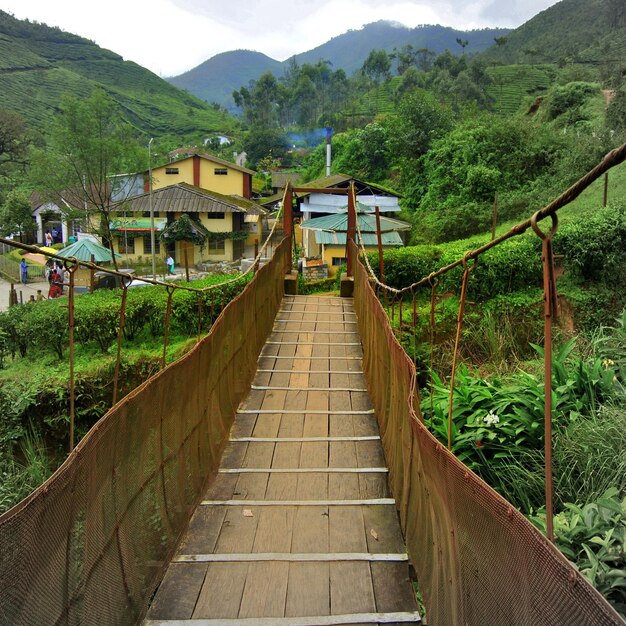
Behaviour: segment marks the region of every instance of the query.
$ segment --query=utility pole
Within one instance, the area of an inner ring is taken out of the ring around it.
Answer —
[[[155,235],[154,216],[152,196],[152,176],[151,153],[151,146],[154,138],[150,138],[148,145],[149,167],[149,201],[150,223],[151,250],[152,270],[152,276],[153,280],[156,280],[155,250]]]

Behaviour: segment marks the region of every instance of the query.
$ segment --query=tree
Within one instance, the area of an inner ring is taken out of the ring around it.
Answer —
[[[36,230],[36,226],[32,216],[32,212],[29,200],[29,196],[26,192],[19,190],[12,190],[7,195],[5,202],[0,208],[0,232],[5,236],[17,233],[21,242],[25,236],[32,233]]]
[[[464,55],[465,48],[468,44],[469,43],[468,40],[464,40],[461,38],[456,38],[456,43],[460,45],[462,49],[462,54]]]
[[[271,154],[275,158],[283,158],[286,153],[287,143],[285,134],[279,127],[267,127],[258,125],[250,128],[244,137],[243,145],[250,161],[254,164]]]
[[[390,134],[389,141],[393,152],[399,158],[414,161],[427,152],[432,142],[453,127],[453,116],[450,110],[438,102],[431,93],[418,89],[405,96],[400,102],[395,115],[390,120]]]
[[[389,56],[397,61],[397,74],[400,76],[404,74],[407,70],[415,64],[418,52],[415,50],[411,44],[408,44],[403,46],[398,50],[394,48],[394,53]]]
[[[132,191],[132,185],[116,185],[114,177],[127,173],[143,172],[147,167],[146,150],[136,142],[133,128],[121,118],[117,103],[100,89],[95,89],[87,99],[67,96],[62,99],[60,113],[52,130],[48,147],[36,153],[33,170],[33,182],[41,194],[57,203],[68,219],[87,216],[86,228],[92,228],[91,214],[99,217],[96,229],[108,246],[112,248],[112,236],[110,228],[111,207],[116,202],[123,201]]]
[[[370,52],[361,69],[362,73],[370,78],[375,84],[379,83],[382,78],[387,79],[390,75],[391,61],[388,54],[385,50],[377,50],[375,49]]]
[[[284,92],[272,72],[266,72],[256,81],[251,81],[248,89],[243,87],[233,92],[233,97],[237,106],[243,110],[244,120],[250,125],[274,126],[278,124],[280,109],[284,101]]]
[[[11,177],[19,171],[23,171],[28,162],[28,152],[31,142],[31,136],[24,120],[20,115],[10,110],[0,109],[0,192],[7,186],[6,179]]]
[[[428,72],[432,69],[433,61],[436,55],[435,52],[427,48],[419,48],[416,53],[416,60],[417,66],[420,70],[424,72]]]
[[[342,149],[336,157],[333,164],[335,171],[361,178],[373,183],[382,182],[388,177],[391,160],[391,155],[388,145],[388,131],[384,126],[378,123],[370,123],[365,128],[347,132],[346,139]]]

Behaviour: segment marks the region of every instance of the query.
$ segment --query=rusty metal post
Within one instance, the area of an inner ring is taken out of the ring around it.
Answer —
[[[384,261],[383,257],[382,236],[380,221],[380,210],[378,206],[376,206],[375,209],[376,226],[378,247],[379,265],[380,282],[385,283],[384,272]]]
[[[68,329],[69,351],[69,402],[70,406],[69,411],[70,424],[69,441],[69,451],[70,453],[74,450],[75,427],[75,378],[74,373],[75,357],[74,334],[74,306],[75,302],[74,293],[74,274],[78,268],[78,264],[74,264],[68,268],[70,276],[69,283],[68,308]]]
[[[609,176],[608,172],[605,173],[604,182],[604,190],[603,203],[603,207],[606,208],[608,200],[608,194]]]
[[[285,272],[288,273],[292,270],[293,256],[293,238],[292,234],[293,222],[293,193],[290,183],[287,183],[284,197],[283,208],[283,220],[284,236],[289,238],[289,242],[288,251],[286,257],[286,265]]]
[[[170,317],[171,317],[172,299],[174,289],[172,286],[168,286],[166,289],[168,293],[168,298],[166,310],[164,335],[163,350],[161,366],[164,369],[166,362],[166,353],[169,333]]]
[[[546,533],[549,540],[554,543],[553,518],[553,485],[552,462],[552,323],[558,312],[558,306],[554,268],[553,237],[558,228],[558,219],[556,214],[551,214],[552,226],[548,234],[544,233],[537,224],[538,213],[535,213],[531,219],[531,225],[534,231],[542,239],[542,254],[544,295],[544,389],[545,395],[544,408],[545,478],[546,524]]]
[[[197,342],[201,341],[200,340],[202,324],[203,301],[203,293],[199,293],[197,297],[198,303],[198,325]]]
[[[463,260],[464,271],[462,281],[456,332],[451,373],[447,433],[448,437],[448,449],[451,450],[452,440],[452,427],[453,401],[453,397],[456,369],[458,357],[458,352],[463,321],[464,311],[467,292],[467,286],[470,272],[476,267],[476,259],[471,267],[467,266],[465,257]]]
[[[354,182],[351,182],[348,194],[348,209],[346,250],[347,266],[347,276],[352,278],[355,260],[350,243],[355,239],[356,223],[356,195]]]
[[[91,257],[90,278],[90,282],[89,291],[92,292],[94,291],[95,273],[94,267],[95,263],[95,257],[92,253]]]
[[[127,298],[127,287],[123,280],[122,283],[122,299],[119,318],[119,323],[117,343],[117,350],[114,374],[113,387],[112,406],[117,403],[120,366],[123,335],[125,319],[125,314]]]
[[[186,276],[186,281],[190,283],[189,271],[188,252],[187,245],[185,245],[184,248],[184,260]]]

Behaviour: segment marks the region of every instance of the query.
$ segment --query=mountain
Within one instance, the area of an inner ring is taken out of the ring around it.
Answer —
[[[232,93],[268,71],[278,75],[283,73],[283,64],[261,53],[247,50],[237,50],[219,54],[181,75],[166,79],[172,84],[208,102],[216,102],[223,106],[228,103],[233,107]]]
[[[233,119],[193,95],[186,93],[144,68],[108,50],[101,48],[91,41],[55,28],[26,20],[18,20],[8,13],[0,11],[0,108],[17,111],[36,129],[45,130],[59,109],[60,96],[67,93],[79,97],[88,96],[96,86],[101,87],[120,104],[127,120],[148,135],[159,136],[175,135],[180,137],[229,131],[235,123]]]
[[[505,64],[518,63],[560,63],[569,61],[599,63],[624,59],[626,55],[626,13],[624,0],[564,0],[541,12],[508,35],[503,45],[495,46],[484,54],[488,60]]]
[[[405,45],[411,45],[416,49],[427,48],[439,54],[449,50],[454,53],[461,53],[462,50],[456,40],[462,39],[468,42],[464,52],[468,54],[481,52],[493,45],[495,37],[507,36],[511,29],[487,29],[468,31],[461,31],[438,25],[427,25],[410,28],[394,22],[380,21],[367,25],[357,30],[350,30],[307,52],[295,55],[297,63],[315,63],[321,59],[330,61],[334,70],[341,68],[349,75],[360,69],[372,49],[383,49],[391,53],[394,47],[399,49]]]
[[[358,70],[373,49],[383,49],[389,52],[409,44],[416,48],[428,48],[439,54],[447,50],[457,53],[463,52],[456,40],[460,38],[468,42],[464,52],[468,54],[485,51],[493,44],[494,38],[508,35],[511,29],[488,29],[469,31],[460,31],[441,26],[419,26],[412,29],[393,22],[379,21],[357,30],[350,30],[309,51],[294,55],[299,64],[309,63],[314,64],[323,59],[331,62],[333,70],[344,69],[348,75]],[[285,70],[289,61],[280,62],[260,53],[240,50],[217,55],[179,76],[168,78],[169,82],[209,102],[214,102],[229,109],[234,110],[232,91],[248,85],[249,81],[257,79],[265,72],[270,71],[276,76],[281,76]]]

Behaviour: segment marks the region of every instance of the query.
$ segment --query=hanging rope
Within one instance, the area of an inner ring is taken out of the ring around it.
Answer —
[[[436,298],[436,290],[438,282],[436,278],[431,274],[428,278],[431,288],[430,311],[429,327],[430,335],[430,369],[430,411],[431,419],[434,419],[434,381],[433,377],[434,367],[434,353],[436,326],[435,312]]]
[[[164,340],[163,343],[163,353],[162,358],[161,367],[164,368],[166,363],[166,353],[168,341],[170,321],[172,305],[172,298],[174,291],[173,286],[168,286],[167,289],[168,296],[167,303],[165,319]]]
[[[117,343],[117,350],[114,374],[113,389],[112,406],[117,403],[118,395],[118,386],[121,357],[123,334],[124,330],[127,295],[128,290],[125,281],[122,284],[122,297],[119,318],[119,323]]]
[[[68,314],[68,330],[69,352],[69,401],[70,407],[69,411],[70,415],[69,452],[72,452],[74,448],[75,430],[75,363],[74,320],[75,306],[74,291],[75,273],[78,267],[74,259],[64,261],[65,267],[69,273],[69,277]]]
[[[476,266],[477,261],[475,260],[471,267],[467,265],[467,259],[464,257],[463,265],[464,269],[462,280],[461,291],[457,321],[456,335],[453,355],[451,376],[450,385],[450,391],[448,417],[448,428],[447,432],[448,438],[448,449],[451,449],[452,443],[452,430],[453,396],[458,353],[463,320],[468,281],[470,273]]]
[[[544,378],[545,382],[544,417],[545,473],[546,529],[546,533],[550,541],[554,542],[553,519],[553,487],[552,464],[552,323],[558,312],[558,304],[554,266],[553,237],[558,228],[558,219],[556,214],[551,215],[552,225],[550,230],[546,235],[537,224],[538,212],[531,219],[532,228],[542,241],[542,247],[544,318]]]
[[[201,334],[202,326],[203,299],[203,296],[200,294],[197,295],[198,311],[198,315],[197,338],[197,342],[199,342]]]

